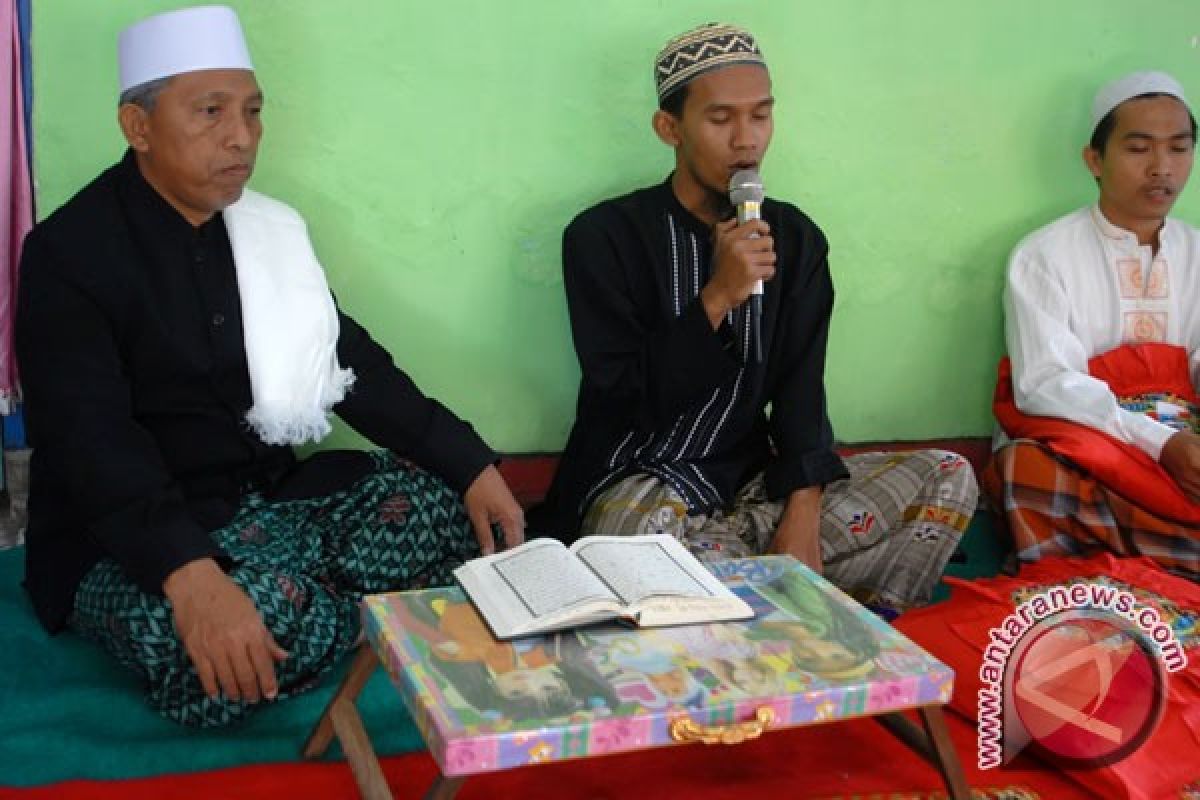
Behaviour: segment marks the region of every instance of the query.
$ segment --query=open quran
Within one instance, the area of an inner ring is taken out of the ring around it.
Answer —
[[[536,539],[512,549],[473,560],[455,570],[455,576],[499,641],[613,619],[643,628],[753,618],[752,608],[727,588],[674,538],[660,534],[630,537],[596,536],[582,538],[569,547],[554,539]]]

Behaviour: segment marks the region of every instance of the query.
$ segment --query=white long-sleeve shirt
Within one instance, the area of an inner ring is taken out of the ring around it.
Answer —
[[[1163,342],[1183,346],[1188,352],[1193,387],[1200,372],[1200,230],[1170,218],[1159,233],[1159,253],[1139,244],[1136,235],[1110,223],[1096,206],[1071,213],[1027,236],[1016,246],[1009,263],[1004,301],[1007,349],[1012,362],[1015,403],[1023,413],[1067,419],[1099,430],[1141,449],[1157,461],[1163,445],[1175,430],[1147,416],[1122,409],[1105,383],[1087,375],[1087,360],[1126,343]]]

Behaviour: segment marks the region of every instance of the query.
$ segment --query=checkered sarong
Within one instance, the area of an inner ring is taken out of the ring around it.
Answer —
[[[247,496],[233,521],[210,535],[235,562],[228,576],[251,598],[277,643],[290,655],[276,666],[280,700],[310,688],[354,646],[361,627],[358,600],[366,593],[451,584],[453,568],[480,552],[459,495],[437,477],[384,451],[374,452],[375,470],[341,492],[310,499],[270,502],[255,494]],[[144,680],[149,704],[170,720],[200,728],[240,721],[255,705],[207,696],[175,631],[170,605],[163,596],[143,593],[111,558],[99,562],[84,578],[77,592],[70,627],[100,644],[123,665],[137,672]]]
[[[1031,562],[1044,556],[1084,554],[1103,548],[1119,555],[1148,556],[1171,571],[1194,580],[1200,580],[1200,529],[1160,518],[1137,507],[1043,445],[1031,440],[1018,440],[997,451],[981,478],[985,491],[1010,531],[1018,558]]]
[[[824,577],[862,601],[896,610],[927,602],[975,509],[978,490],[972,469],[960,455],[940,450],[854,454],[845,460],[851,477],[828,484],[823,491],[820,535]],[[740,490],[730,511],[717,510],[710,515],[689,513],[687,503],[670,485],[653,476],[641,472],[619,482],[597,497],[585,514],[580,534],[625,535],[668,533],[682,542],[703,562],[757,555],[766,552],[784,511],[784,503],[767,500],[761,473]]]

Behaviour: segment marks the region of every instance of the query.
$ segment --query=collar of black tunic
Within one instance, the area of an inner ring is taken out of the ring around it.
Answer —
[[[133,150],[129,148],[117,166],[122,192],[133,211],[161,226],[160,231],[168,240],[177,237],[186,241],[205,236],[216,227],[223,225],[221,212],[217,212],[208,221],[196,227],[177,210],[145,179],[139,168]]]
[[[656,189],[656,200],[666,207],[669,212],[676,220],[677,224],[681,225],[686,229],[703,237],[702,241],[708,242],[712,233],[712,227],[700,219],[684,206],[674,192],[672,184],[673,172]]]

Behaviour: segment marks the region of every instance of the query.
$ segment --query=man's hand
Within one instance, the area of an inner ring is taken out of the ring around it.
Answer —
[[[261,698],[274,699],[279,693],[273,663],[288,658],[288,653],[277,645],[250,598],[228,577],[212,559],[204,558],[187,564],[171,573],[163,583],[164,592],[172,606],[176,630],[208,696],[215,699],[220,691],[228,700],[255,703]]]
[[[487,555],[495,552],[495,540],[491,525],[498,522],[503,532],[505,548],[510,548],[523,543],[525,524],[523,510],[514,498],[499,471],[490,464],[469,486],[464,495],[464,503],[483,554]]]
[[[728,312],[746,301],[758,280],[769,280],[775,273],[776,256],[769,226],[763,220],[750,220],[740,225],[733,219],[715,224],[713,230],[713,274],[700,293],[708,317],[715,330]]]
[[[792,492],[788,499],[778,528],[769,548],[770,553],[789,554],[801,561],[818,574],[822,573],[822,562],[820,546],[820,521],[821,487],[810,487]]]
[[[1181,431],[1172,435],[1164,445],[1160,453],[1159,462],[1163,468],[1177,483],[1186,495],[1194,502],[1200,502],[1200,436],[1187,431]]]

